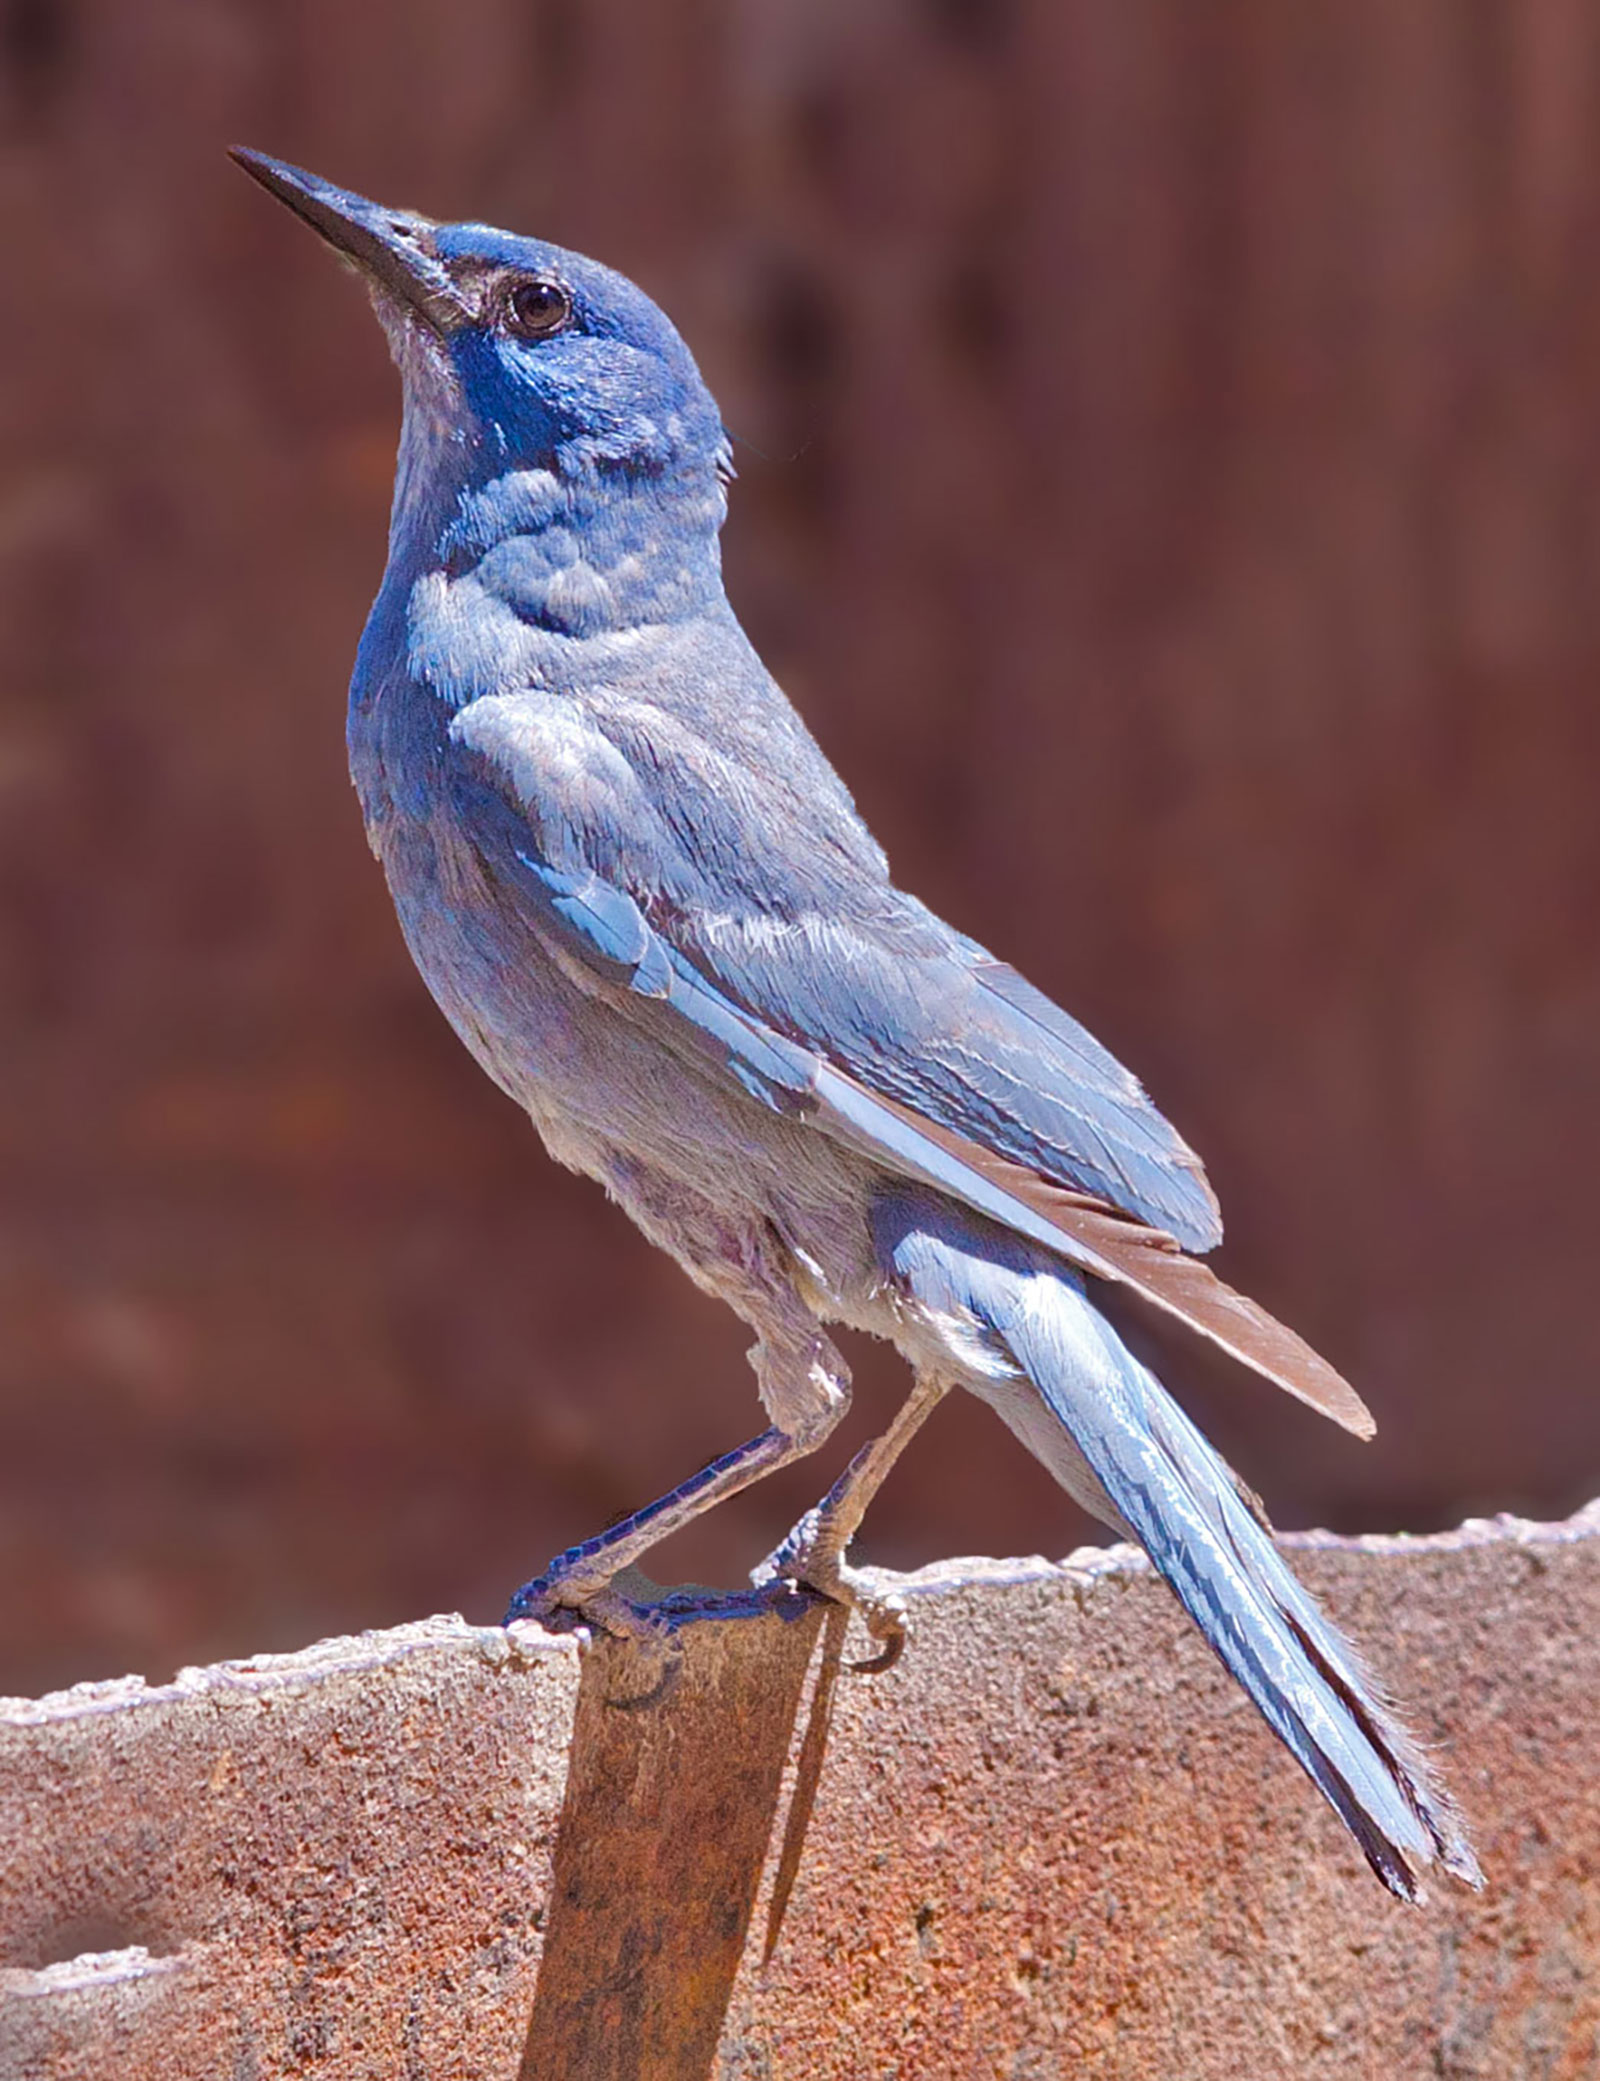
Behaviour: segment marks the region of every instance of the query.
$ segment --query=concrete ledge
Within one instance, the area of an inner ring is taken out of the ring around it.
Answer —
[[[906,1579],[917,1631],[901,1667],[879,1679],[839,1674],[842,1626],[799,1597],[686,1609],[680,1675],[663,1689],[632,1650],[441,1620],[144,1684],[135,1679],[0,1705],[0,2073],[35,2081],[210,2077],[687,2077],[1036,2076],[1576,2076],[1600,2072],[1600,1505],[1564,1525],[1475,1524],[1433,1539],[1298,1539],[1296,1564],[1402,1693],[1468,1810],[1489,1879],[1482,1897],[1443,1889],[1419,1912],[1391,1903],[1138,1556],[1121,1549],[1065,1562],[954,1562]]]

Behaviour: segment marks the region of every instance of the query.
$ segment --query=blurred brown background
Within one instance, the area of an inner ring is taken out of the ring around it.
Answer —
[[[393,202],[537,230],[632,272],[680,321],[743,443],[727,556],[734,599],[914,888],[1065,1001],[1134,1065],[1208,1159],[1231,1223],[1223,1266],[1341,1361],[1381,1419],[1365,1449],[1255,1384],[1174,1349],[1165,1370],[1285,1521],[1423,1528],[1496,1507],[1560,1513],[1600,1485],[1597,533],[1600,414],[1600,14],[1575,0],[1464,7],[1441,0],[1224,0],[1200,9],[1145,0],[396,0],[4,0],[0,436],[0,1048],[0,1691],[256,1649],[456,1605],[483,1619],[553,1549],[653,1494],[756,1427],[743,1334],[582,1182],[557,1171],[456,1044],[409,969],[343,773],[342,686],[382,558],[397,389],[363,296],[221,153],[245,140]],[[867,1555],[901,1563],[967,1550],[1063,1552],[1087,1527],[978,1406],[941,1411],[868,1523]],[[858,1411],[826,1462],[752,1493],[676,1544],[661,1570],[735,1581],[885,1414],[898,1365],[858,1348]]]

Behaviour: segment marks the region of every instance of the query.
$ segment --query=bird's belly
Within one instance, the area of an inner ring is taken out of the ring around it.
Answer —
[[[807,1124],[773,1113],[714,1069],[672,1050],[639,1019],[577,985],[533,933],[501,908],[452,904],[441,877],[386,853],[385,864],[407,944],[430,992],[480,1065],[530,1116],[555,1159],[599,1180],[653,1238],[692,1266],[693,1251],[675,1236],[675,1210],[714,1208],[731,1236],[759,1224],[784,1238],[802,1261],[816,1312],[856,1319],[866,1294],[877,1287],[866,1214],[877,1181],[874,1168]]]

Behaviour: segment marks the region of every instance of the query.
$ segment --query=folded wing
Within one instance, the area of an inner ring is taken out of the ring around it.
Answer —
[[[950,1092],[961,1080],[938,1084],[938,1107],[888,1050],[888,1017],[876,1008],[863,1069],[803,1030],[802,1011],[815,986],[778,990],[778,1018],[761,1017],[655,924],[632,894],[588,867],[557,866],[538,851],[530,825],[498,789],[476,785],[463,805],[488,869],[550,945],[598,986],[624,992],[636,1015],[657,1022],[664,1045],[710,1063],[756,1101],[781,1114],[804,1118],[894,1173],[920,1179],[1102,1278],[1131,1288],[1244,1363],[1358,1435],[1371,1435],[1372,1419],[1349,1385],[1298,1337],[1183,1251],[1172,1233],[1075,1182],[1062,1185],[1001,1145],[1011,1137],[985,1133],[996,1085],[967,1069],[964,1077],[988,1093],[973,1133],[949,1124]],[[1005,1041],[1005,1079],[1027,1058],[1007,1019],[1012,1016],[1048,1035],[1047,1011],[1067,1031],[1054,1036],[1059,1056],[1074,1050],[1115,1106],[1115,1121],[1153,1119],[1143,1144],[1154,1167],[1184,1174],[1183,1145],[1110,1057],[1069,1021],[1012,974],[972,948],[964,987],[1006,1008],[992,1022]],[[846,1031],[865,1028],[859,962],[848,973]],[[901,1035],[906,1051],[922,1047],[927,1008]],[[779,934],[767,933],[766,963],[779,963]],[[1101,1152],[1119,1144],[1103,1129]]]

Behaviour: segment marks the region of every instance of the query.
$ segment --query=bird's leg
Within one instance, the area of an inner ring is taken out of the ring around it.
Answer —
[[[522,1586],[512,1599],[504,1622],[530,1618],[561,1626],[586,1618],[608,1632],[646,1640],[659,1638],[663,1622],[613,1588],[613,1579],[634,1565],[655,1545],[724,1499],[738,1493],[778,1467],[817,1448],[849,1406],[849,1374],[840,1357],[807,1316],[805,1333],[796,1340],[769,1330],[751,1354],[771,1423],[761,1434],[715,1460],[672,1491],[556,1557],[542,1574]]]
[[[822,1501],[802,1517],[779,1547],[752,1575],[758,1583],[782,1577],[798,1581],[860,1613],[874,1639],[880,1643],[879,1654],[854,1666],[861,1672],[877,1672],[892,1666],[904,1648],[907,1629],[902,1599],[877,1593],[843,1557],[867,1509],[899,1455],[948,1390],[949,1382],[938,1374],[918,1372],[912,1390],[887,1430],[858,1453]]]
[[[650,1548],[720,1501],[731,1496],[805,1449],[774,1426],[717,1459],[668,1493],[556,1556],[541,1575],[522,1585],[511,1600],[505,1623],[528,1618],[547,1619],[588,1610],[605,1622],[604,1597],[615,1575],[636,1564]]]

